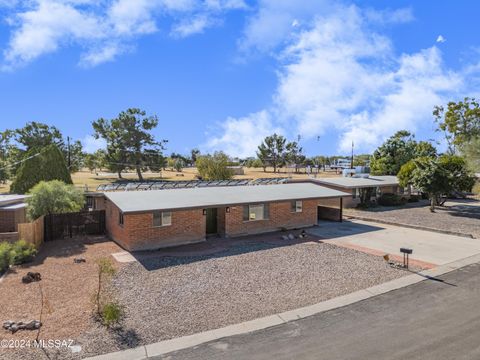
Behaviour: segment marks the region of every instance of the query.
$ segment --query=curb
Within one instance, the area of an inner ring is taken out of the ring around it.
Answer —
[[[466,266],[480,262],[480,253],[475,255],[430,269],[345,295],[312,305],[285,312],[232,325],[191,335],[163,341],[135,348],[88,358],[85,360],[141,360],[156,356],[160,356],[215,340],[236,335],[244,334],[272,327],[342,307],[405,287],[454,271]]]
[[[353,215],[344,215],[344,218],[349,219],[359,220],[368,222],[372,222],[390,225],[408,228],[439,233],[443,234],[456,236],[474,239],[476,238],[471,234],[457,232],[446,230],[437,229],[429,227],[426,227],[418,225],[405,224],[391,221],[387,220],[374,219],[366,217],[359,216]]]

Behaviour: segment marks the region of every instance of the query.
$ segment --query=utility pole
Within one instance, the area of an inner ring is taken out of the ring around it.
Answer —
[[[353,167],[354,157],[354,143],[352,139],[352,145],[351,160],[351,169],[355,168]]]
[[[70,172],[71,162],[71,155],[70,142],[70,138],[71,137],[67,136],[67,143],[68,159],[67,157],[68,161],[68,168]]]

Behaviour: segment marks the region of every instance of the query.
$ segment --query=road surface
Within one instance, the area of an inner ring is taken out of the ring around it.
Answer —
[[[296,321],[252,333],[222,339],[165,355],[156,359],[214,360],[219,359],[272,359],[276,360],[289,359],[324,359],[329,360],[342,359],[420,359],[425,360],[480,359],[480,264],[475,264],[439,277],[435,280],[429,280],[341,308]]]

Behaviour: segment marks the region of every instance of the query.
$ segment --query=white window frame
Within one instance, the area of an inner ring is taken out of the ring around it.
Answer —
[[[152,226],[155,227],[160,227],[171,226],[172,224],[172,212],[168,211],[154,211],[153,213],[152,222]],[[160,224],[158,225],[155,224],[155,215],[158,214],[159,214],[160,218]]]
[[[249,221],[257,221],[264,220],[265,205],[262,203],[263,204],[259,204],[249,205]],[[260,217],[257,217],[256,213],[258,212],[258,209],[261,209],[260,213]],[[256,212],[252,212],[252,208],[257,208],[257,210]],[[253,218],[252,216],[253,214]]]
[[[301,200],[293,200],[291,204],[291,212],[294,213],[299,213],[303,212],[303,201]]]

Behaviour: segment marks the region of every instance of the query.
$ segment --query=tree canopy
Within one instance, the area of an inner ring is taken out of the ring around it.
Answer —
[[[203,155],[199,156],[196,160],[196,164],[197,170],[201,178],[205,180],[228,180],[233,177],[233,173],[232,169],[228,168],[229,160],[228,156],[222,152],[216,152],[212,155]]]
[[[72,185],[72,181],[70,173],[67,168],[63,155],[57,146],[52,144],[47,146],[38,154],[35,148],[28,152],[26,159],[20,166],[11,185],[10,190],[13,193],[23,194],[28,192],[33,186],[42,181],[59,180]]]
[[[463,101],[453,102],[449,102],[446,108],[442,106],[434,106],[433,114],[440,130],[444,132],[446,140],[448,141],[451,153],[455,153],[456,147],[468,142],[472,139],[480,137],[480,104],[473,98],[466,97]]]
[[[121,172],[126,169],[134,169],[137,173],[139,180],[143,180],[142,171],[153,168],[157,169],[163,165],[165,161],[162,154],[166,140],[157,141],[151,131],[158,126],[158,120],[156,116],[147,116],[145,111],[137,108],[130,108],[122,112],[116,118],[109,120],[101,118],[92,123],[95,132],[94,136],[97,138],[102,138],[107,142],[106,161],[106,165],[109,169],[118,173],[121,178]]]
[[[26,200],[28,205],[27,210],[28,216],[32,221],[44,215],[73,212],[79,211],[84,207],[85,199],[82,191],[76,188],[72,185],[68,185],[61,181],[58,180],[48,181],[49,182],[42,181],[33,187],[29,193],[32,196]]]
[[[285,156],[286,143],[286,139],[281,135],[274,134],[266,137],[263,141],[258,147],[257,155],[264,165],[264,171],[267,165],[273,166],[275,173],[278,167],[283,163]]]
[[[419,157],[435,157],[437,154],[435,147],[428,142],[422,141],[418,142],[414,140],[414,135],[405,130],[403,130],[396,133],[382,144],[373,154],[370,165],[372,174],[377,175],[397,175],[401,167],[409,161]]]

